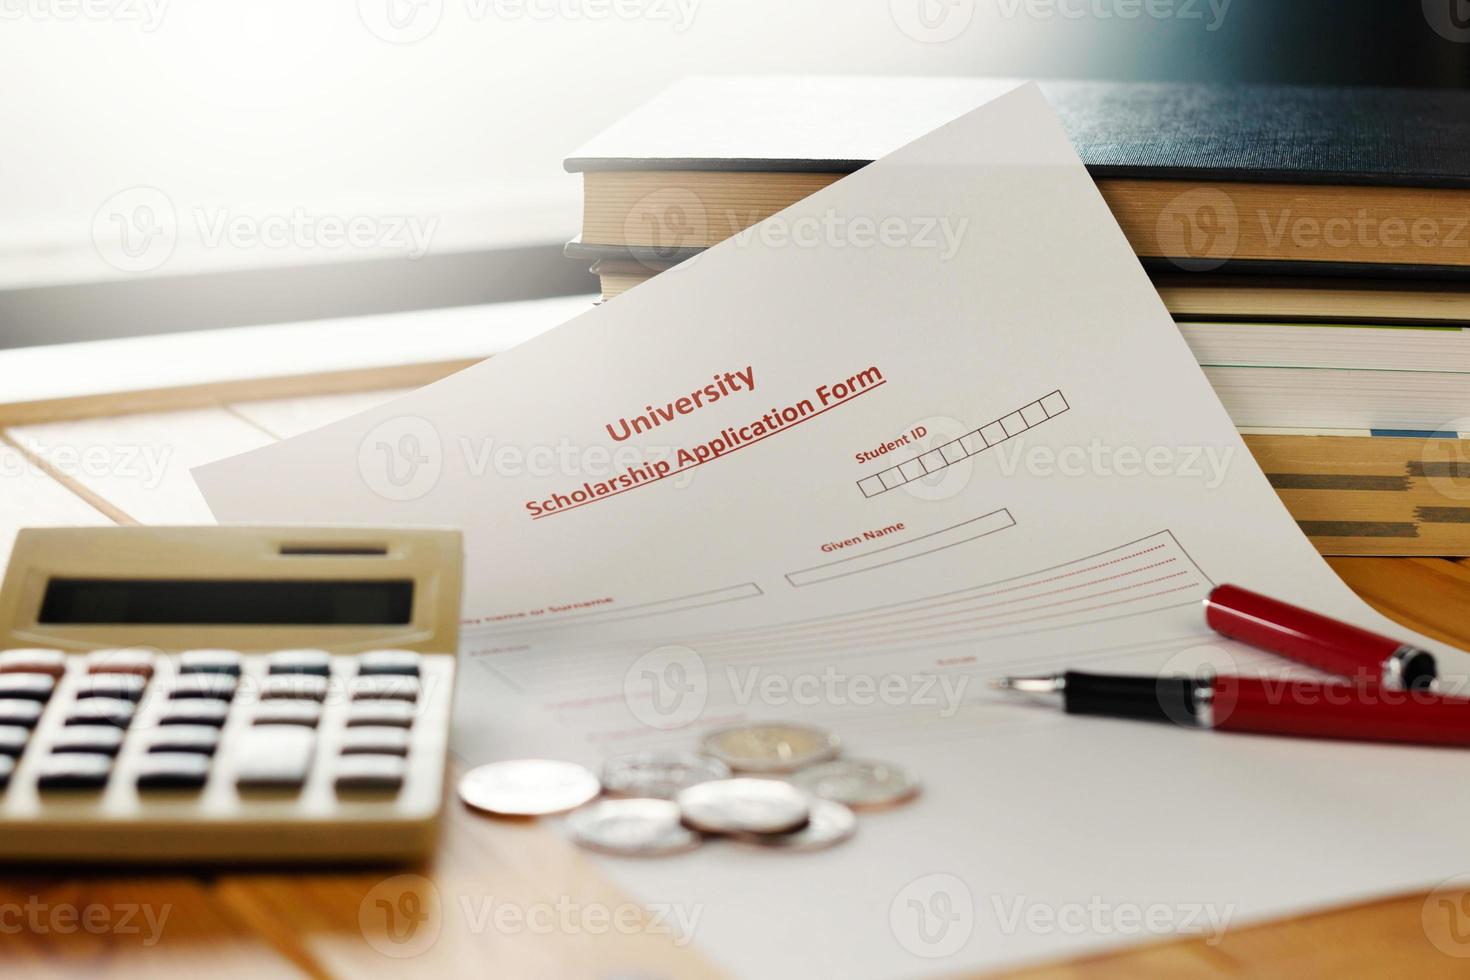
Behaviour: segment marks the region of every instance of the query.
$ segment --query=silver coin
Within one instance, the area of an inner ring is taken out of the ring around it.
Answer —
[[[808,823],[803,827],[786,833],[770,834],[757,834],[743,833],[732,835],[735,840],[772,848],[803,851],[824,849],[853,837],[857,827],[857,817],[850,808],[840,803],[829,800],[816,799],[811,806]]]
[[[681,790],[676,799],[685,825],[710,833],[781,833],[797,829],[807,821],[813,798],[805,791],[779,780],[748,778],[735,778],[705,782]]]
[[[820,798],[834,801],[856,808],[877,808],[895,805],[913,798],[919,792],[919,782],[911,771],[895,764],[878,761],[839,759],[813,766],[790,776],[793,783]]]
[[[635,753],[613,757],[603,764],[601,775],[604,790],[611,795],[624,797],[672,799],[684,788],[709,780],[729,778],[732,772],[722,761],[692,752],[663,751]]]
[[[701,843],[701,835],[682,824],[680,808],[671,801],[655,799],[616,799],[597,801],[573,811],[567,816],[567,828],[573,840],[582,846],[612,854],[652,856],[678,853],[694,849]]]
[[[774,723],[770,724],[741,724],[718,729],[706,735],[701,744],[702,751],[724,762],[736,771],[771,773],[787,773],[836,757],[840,750],[840,741],[836,735],[825,730],[805,725]]]
[[[580,765],[556,760],[527,759],[498,762],[478,767],[465,774],[459,782],[458,791],[462,800],[471,807],[497,814],[520,816],[542,815],[572,810],[598,795],[601,785],[594,774]]]

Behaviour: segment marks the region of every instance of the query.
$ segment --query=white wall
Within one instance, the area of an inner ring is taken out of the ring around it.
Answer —
[[[400,254],[416,246],[408,233],[391,234],[394,218],[418,217],[438,251],[575,234],[579,182],[561,171],[560,160],[580,142],[675,78],[694,73],[874,73],[1086,77],[1189,77],[1213,70],[1202,55],[1240,13],[1231,9],[1215,27],[1221,0],[1178,0],[1191,17],[1138,15],[1138,0],[968,0],[582,0],[406,0],[0,0],[0,287]],[[131,221],[139,235],[171,208],[177,247],[133,257],[113,249]],[[366,218],[361,244],[345,245],[318,230],[323,219]],[[138,185],[163,193],[124,194]]]

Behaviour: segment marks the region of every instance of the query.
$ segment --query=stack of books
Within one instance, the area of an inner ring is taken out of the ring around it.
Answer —
[[[1325,554],[1470,556],[1470,212],[1470,93],[1408,90],[1060,82],[1042,85],[1076,147],[1207,376],[1292,513]],[[675,86],[587,143],[564,163],[584,179],[583,229],[566,254],[591,264],[607,301],[734,235],[1017,84],[983,79],[723,77],[690,79]]]

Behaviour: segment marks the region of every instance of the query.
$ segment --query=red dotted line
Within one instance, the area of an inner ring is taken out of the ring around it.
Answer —
[[[787,635],[803,633],[809,636],[861,628],[857,623],[861,620],[881,619],[894,613],[872,613],[837,623],[817,623],[794,628],[769,627],[706,644],[710,648],[733,645],[738,647],[750,642],[753,634],[778,632]],[[942,606],[968,602],[974,599],[991,597],[1061,579],[1116,564],[1167,547],[1163,544],[1124,557],[1046,579],[991,592],[957,598],[899,611],[899,615],[933,609]],[[1154,568],[1176,561],[1171,557],[1163,561],[1088,582],[977,608],[983,609],[1055,594],[1077,588],[1082,588]]]
[[[954,628],[912,634],[907,638],[916,640],[980,629],[1002,628],[1049,620],[1094,611],[1113,608],[1132,602],[1141,601],[1199,587],[1197,582],[1192,582],[1185,585],[1140,596],[1107,602],[1099,605],[1051,613],[1042,616],[982,626],[958,625]],[[861,641],[856,641],[848,648],[865,646],[880,645],[893,642],[895,638],[883,637],[868,637]],[[982,619],[994,619],[1017,615],[1022,615],[1033,610],[1019,610],[1002,616],[982,617]],[[1087,596],[1065,602],[1083,601],[1099,596]],[[802,648],[788,648],[781,653],[799,652]],[[1182,572],[1165,578],[1193,574],[1190,572]],[[1124,591],[1137,585],[1114,591]],[[1106,595],[1111,593],[1100,593],[1097,595]],[[1152,583],[1140,583],[1138,585],[1144,585]]]
[[[951,625],[966,628],[971,624],[1033,612],[1039,610],[1080,601],[1085,601],[1166,581],[1170,579],[1194,574],[1187,570],[1081,597],[1075,597],[1026,609],[992,615],[962,619]],[[910,633],[912,627],[901,626],[859,635],[859,639],[882,639],[888,637],[902,637],[906,635],[922,636],[933,634]],[[802,648],[802,644],[814,641],[821,644],[845,641],[804,637],[796,641],[796,647],[775,645],[762,651],[767,653],[779,650],[784,652]],[[1061,615],[1070,615],[1074,611],[1064,611]],[[737,647],[750,644],[737,644]]]

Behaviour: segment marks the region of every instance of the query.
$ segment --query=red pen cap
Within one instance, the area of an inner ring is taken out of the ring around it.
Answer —
[[[1378,681],[1390,687],[1420,688],[1429,686],[1438,675],[1434,657],[1426,651],[1358,627],[1230,584],[1216,587],[1204,601],[1207,623],[1222,635],[1333,674],[1360,680]]]
[[[1350,684],[1339,681],[1285,681],[1280,679],[1220,676],[1212,680],[1208,721],[1215,730],[1289,736],[1470,747],[1470,700],[1421,690],[1395,690],[1379,685]]]

